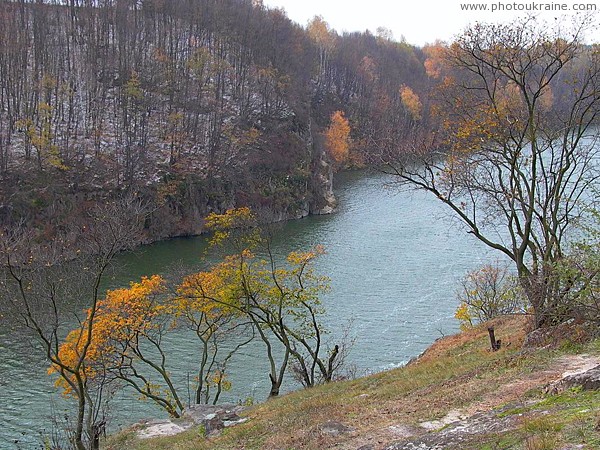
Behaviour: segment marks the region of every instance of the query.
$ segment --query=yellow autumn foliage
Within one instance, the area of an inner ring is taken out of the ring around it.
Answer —
[[[104,365],[109,361],[118,360],[117,354],[123,343],[131,339],[137,334],[144,334],[149,332],[156,326],[153,319],[164,312],[165,307],[156,301],[156,296],[165,291],[164,280],[160,276],[154,275],[150,277],[143,277],[139,283],[132,282],[129,288],[119,289],[108,291],[106,297],[99,302],[95,312],[88,310],[87,318],[81,326],[71,331],[59,348],[58,357],[63,365],[79,372],[84,380],[89,381],[101,376]],[[56,380],[56,385],[63,388],[64,395],[70,395],[72,391],[68,381],[63,376]],[[87,338],[88,323],[94,312],[91,340]],[[50,374],[60,372],[60,368],[56,365],[52,365],[49,369]],[[75,375],[71,374],[70,378],[73,382]]]
[[[241,208],[228,209],[224,214],[212,213],[205,218],[205,227],[214,233],[210,241],[210,246],[217,246],[223,244],[232,237],[236,231],[240,231],[242,235],[240,244],[244,246],[251,246],[258,238],[258,234],[249,230],[257,231],[256,227],[257,223],[257,218],[250,208],[246,207],[239,207]]]
[[[409,87],[403,84],[400,89],[400,95],[402,103],[414,121],[420,121],[422,117],[422,112],[423,106],[418,95]]]
[[[350,135],[351,129],[348,121],[345,117],[343,111],[337,111],[332,114],[331,118],[330,125],[325,132],[325,145],[328,152],[335,162],[340,163],[347,161],[349,155],[350,141]]]

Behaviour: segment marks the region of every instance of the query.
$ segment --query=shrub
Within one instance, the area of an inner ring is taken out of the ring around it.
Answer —
[[[455,317],[460,321],[462,330],[468,329],[477,323],[488,321],[498,316],[524,312],[526,304],[525,297],[519,285],[517,277],[508,271],[506,266],[488,264],[478,269],[470,272],[462,279],[462,286],[456,294],[460,304],[455,313]]]

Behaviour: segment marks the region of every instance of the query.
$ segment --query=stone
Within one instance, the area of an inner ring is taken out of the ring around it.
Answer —
[[[207,435],[219,433],[222,429],[245,422],[247,419],[238,416],[246,407],[232,404],[225,404],[223,405],[193,405],[184,412],[183,419],[190,421],[195,425],[201,425],[205,427],[205,431]]]
[[[599,365],[583,373],[566,376],[563,380],[566,390],[572,387],[580,387],[584,390],[596,390],[600,389],[600,365]]]
[[[319,428],[322,433],[334,436],[347,433],[354,431],[354,429],[343,424],[339,422],[332,421],[328,421],[320,426]]]
[[[391,425],[388,428],[393,435],[398,438],[408,438],[422,433],[422,431],[416,427],[409,425],[400,423],[400,424]]]
[[[460,410],[452,410],[442,419],[423,422],[419,424],[422,428],[431,431],[436,430],[444,427],[450,424],[454,423],[459,422],[467,418]]]
[[[580,387],[584,390],[600,390],[600,364],[598,366],[580,373],[568,375],[556,382],[549,385],[545,390],[546,393],[554,395],[575,387]]]
[[[170,421],[154,421],[156,422],[151,422],[144,428],[138,431],[137,436],[140,439],[148,439],[157,437],[168,436],[172,436],[180,433],[190,428],[192,426],[189,424],[177,424]]]
[[[152,421],[141,424],[142,428],[137,432],[137,436],[141,439],[146,439],[161,436],[170,436],[178,434],[195,426],[200,426],[204,427],[206,435],[214,435],[219,433],[225,428],[240,424],[248,420],[239,416],[246,408],[242,406],[231,404],[224,405],[195,405],[188,408],[180,419],[160,421]]]
[[[465,444],[478,435],[486,435],[492,433],[496,433],[500,434],[515,428],[520,420],[516,417],[498,417],[494,411],[487,413],[479,413],[467,418],[451,423],[444,428],[438,431],[432,431],[428,433],[391,443],[384,447],[385,450],[432,450],[454,448],[468,448]]]
[[[222,405],[193,405],[184,411],[183,418],[191,421],[196,424],[200,424],[206,421],[212,420],[216,418],[222,421],[230,421],[239,419],[239,414],[245,410],[245,407],[233,404],[224,404]]]

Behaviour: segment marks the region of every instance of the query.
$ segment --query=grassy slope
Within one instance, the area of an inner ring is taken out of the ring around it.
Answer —
[[[571,391],[555,396],[544,395],[540,387],[558,376],[564,368],[558,363],[568,354],[583,352],[600,355],[600,340],[583,345],[568,343],[557,348],[520,353],[527,321],[521,316],[494,320],[497,336],[506,344],[499,352],[490,352],[486,326],[439,340],[416,362],[406,367],[350,381],[336,383],[296,392],[254,407],[247,414],[250,419],[247,423],[227,430],[220,436],[207,439],[196,428],[175,437],[139,441],[127,432],[111,438],[106,448],[151,450],[160,449],[320,449],[331,448],[354,449],[368,443],[379,449],[385,443],[399,439],[390,432],[390,426],[416,427],[422,421],[440,419],[450,411],[458,409],[467,415],[504,405],[510,405],[504,415],[519,415],[517,429],[503,435],[484,435],[467,444],[462,444],[460,448],[508,448],[547,449],[559,448],[564,443],[585,444],[587,448],[600,448],[600,439],[596,430],[600,414],[600,393]],[[320,425],[330,420],[338,421],[355,428],[354,432],[339,436],[329,436],[318,431]],[[528,400],[542,400],[533,406]]]

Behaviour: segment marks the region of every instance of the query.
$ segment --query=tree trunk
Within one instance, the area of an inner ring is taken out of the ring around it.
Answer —
[[[83,392],[83,388],[82,383],[77,383],[81,389],[78,394],[79,395],[78,402],[78,411],[77,422],[74,439],[74,443],[77,450],[87,450],[84,444],[83,439],[83,431],[85,415],[85,396]]]
[[[328,362],[328,366],[327,373],[325,378],[325,382],[329,382],[332,380],[334,368],[334,363],[339,353],[339,346],[337,345],[336,344],[329,358]]]
[[[501,342],[500,340],[496,340],[494,327],[489,327],[488,330],[490,340],[491,348],[494,352],[499,350],[501,346]]]
[[[271,382],[271,387],[269,395],[269,397],[275,397],[279,395],[280,388],[281,382],[275,379],[272,374],[269,374],[269,378]]]

